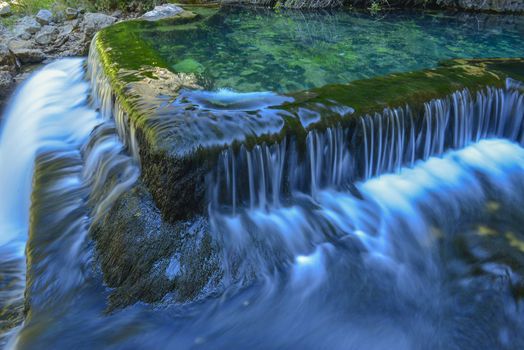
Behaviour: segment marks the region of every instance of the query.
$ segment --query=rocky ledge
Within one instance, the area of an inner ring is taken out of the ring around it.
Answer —
[[[200,89],[195,75],[175,72],[145,40],[137,40],[144,31],[155,31],[155,23],[133,21],[116,25],[101,31],[94,41],[90,59],[91,70],[98,75],[92,78],[100,91],[111,91],[112,96],[103,96],[104,110],[118,111],[127,142],[143,167],[143,180],[164,218],[170,222],[191,217],[202,212],[205,206],[205,176],[223,149],[278,141],[291,135],[302,141],[310,129],[327,128],[339,123],[349,126],[360,116],[382,112],[384,108],[394,108],[409,105],[416,107],[432,99],[439,98],[466,87],[474,92],[487,86],[503,87],[507,77],[523,80],[523,59],[493,60],[458,60],[447,62],[436,68],[416,72],[396,74],[343,84],[325,86],[321,88],[284,95],[269,93],[237,93],[224,91],[212,92]],[[169,25],[189,27],[197,21],[213,21],[213,15],[207,17],[195,14],[196,9],[179,14]]]
[[[117,17],[101,13],[85,13],[84,11],[70,8],[61,14],[54,14],[46,10],[41,10],[34,16],[26,16],[16,20],[13,26],[8,28],[0,24],[0,104],[12,90],[16,82],[23,79],[28,66],[35,65],[50,59],[67,56],[81,56],[86,55],[91,39],[97,31],[118,21]]]

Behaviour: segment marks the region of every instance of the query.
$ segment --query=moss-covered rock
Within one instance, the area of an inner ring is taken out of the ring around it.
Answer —
[[[172,222],[201,213],[205,205],[205,176],[216,160],[218,152],[231,145],[248,144],[277,141],[290,134],[302,139],[312,128],[325,128],[339,123],[350,126],[359,116],[380,111],[387,107],[398,107],[408,104],[415,109],[428,100],[445,96],[457,90],[467,88],[473,91],[489,86],[503,86],[507,77],[512,77],[520,80],[524,78],[524,59],[453,60],[445,62],[435,68],[413,72],[395,74],[343,84],[328,85],[320,88],[278,96],[270,93],[244,94],[227,91],[205,92],[199,89],[200,79],[193,73],[199,62],[182,61],[175,67],[171,67],[142,37],[146,32],[159,30],[158,23],[131,21],[102,30],[94,41],[91,64],[99,64],[103,73],[107,76],[115,101],[128,116],[126,120],[138,146],[144,181],[165,218]],[[191,26],[202,21],[211,21],[217,9],[192,7],[175,18],[163,22],[160,27],[179,26]]]

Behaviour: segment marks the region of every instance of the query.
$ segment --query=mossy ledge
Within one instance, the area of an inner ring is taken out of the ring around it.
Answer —
[[[190,74],[174,72],[140,36],[141,31],[154,30],[157,24],[143,21],[131,21],[110,27],[100,32],[93,40],[89,62],[91,77],[103,109],[114,115],[125,139],[142,165],[142,178],[164,218],[170,222],[191,217],[196,213],[202,213],[205,206],[205,177],[216,161],[218,153],[227,147],[238,147],[241,143],[250,147],[260,143],[277,142],[288,135],[303,141],[308,131],[338,125],[351,128],[361,116],[381,112],[386,108],[394,108],[409,105],[415,116],[423,115],[424,103],[432,99],[443,98],[458,90],[467,89],[474,93],[488,86],[503,87],[508,77],[524,81],[524,59],[488,59],[447,61],[435,68],[419,71],[395,74],[343,84],[328,85],[320,88],[288,94],[275,105],[269,104],[256,111],[220,106],[216,108],[188,102],[184,95],[199,89],[196,78]],[[203,12],[195,8],[169,20],[171,25],[192,26],[202,23],[213,15],[214,8],[206,8]],[[313,122],[304,123],[300,117],[303,110],[321,117]]]

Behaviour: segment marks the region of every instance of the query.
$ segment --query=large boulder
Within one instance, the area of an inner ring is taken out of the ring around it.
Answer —
[[[6,17],[12,15],[12,11],[9,3],[5,2],[0,2],[0,16],[2,17]]]
[[[99,13],[86,13],[84,16],[83,29],[84,33],[89,37],[91,37],[98,31],[104,28],[109,26],[117,21],[117,18],[107,15]]]
[[[46,25],[42,27],[42,29],[36,34],[35,39],[36,43],[40,44],[41,45],[47,45],[55,41],[57,38],[59,31],[55,26]]]
[[[172,4],[163,4],[165,5],[156,6],[153,10],[148,12],[144,14],[141,18],[146,20],[153,21],[173,17],[185,11],[180,7]]]
[[[38,12],[35,18],[40,24],[45,25],[49,24],[52,21],[53,15],[51,11],[42,9]]]
[[[34,17],[26,16],[17,21],[12,31],[15,37],[20,38],[25,40],[29,39],[32,35],[37,33],[41,28],[41,24],[36,21]]]
[[[34,42],[27,40],[13,40],[9,42],[9,50],[17,57],[20,62],[25,64],[32,63],[39,63],[45,60],[46,56],[40,49],[35,48]]]

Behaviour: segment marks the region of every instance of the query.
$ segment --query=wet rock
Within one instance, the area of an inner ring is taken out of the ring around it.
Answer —
[[[34,18],[29,16],[25,16],[18,21],[17,22],[13,30],[13,33],[15,37],[21,38],[25,40],[30,39],[31,35],[35,34],[40,30],[42,26]]]
[[[52,20],[53,19],[53,15],[51,11],[47,10],[40,10],[35,17],[36,21],[38,21],[40,24],[45,25],[49,24]]]
[[[32,63],[39,63],[45,60],[46,56],[41,50],[34,47],[34,42],[27,40],[12,40],[9,44],[9,50],[17,57],[20,62],[25,64]]]
[[[13,83],[13,77],[10,72],[6,71],[0,71],[0,98],[2,98],[6,97],[11,90]]]
[[[42,27],[42,29],[36,34],[35,39],[36,43],[40,44],[41,45],[47,45],[55,41],[57,38],[59,32],[57,28],[53,26],[47,25],[46,25]]]
[[[93,36],[96,32],[116,22],[117,18],[107,15],[99,13],[86,13],[84,16],[83,29],[84,33],[89,37]]]
[[[165,5],[156,6],[153,10],[148,12],[144,14],[141,18],[146,20],[153,21],[167,18],[175,16],[185,11],[180,7],[172,4],[163,4]]]
[[[66,20],[72,20],[77,18],[78,16],[78,10],[73,8],[66,8],[65,12],[64,12]]]
[[[171,224],[164,221],[150,194],[142,184],[138,183],[136,187],[122,195],[101,221],[94,224],[91,232],[95,242],[98,257],[106,283],[113,289],[110,296],[110,309],[120,308],[141,301],[152,303],[161,301],[170,292],[175,302],[185,302],[204,298],[219,289],[222,276],[220,254],[217,245],[209,232],[209,224],[204,217],[196,217],[186,221],[181,221]]]
[[[16,67],[16,59],[14,55],[12,54],[7,45],[0,43],[0,67],[3,67],[4,70],[7,69],[11,71],[15,69]]]
[[[11,5],[6,2],[0,2],[0,16],[2,17],[6,17],[12,15],[12,11],[10,6]]]

